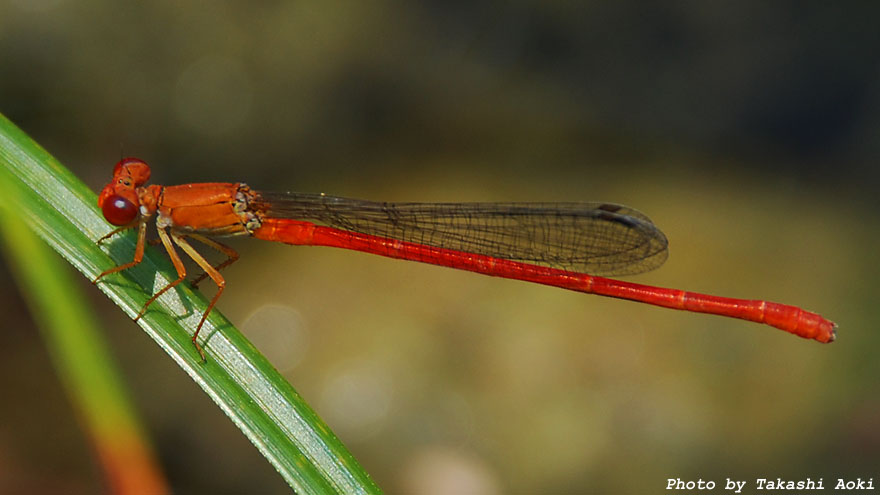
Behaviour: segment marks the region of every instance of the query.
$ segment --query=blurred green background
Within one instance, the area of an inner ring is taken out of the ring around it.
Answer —
[[[838,343],[823,345],[747,322],[679,312],[354,253],[232,240],[244,258],[225,272],[229,285],[218,307],[269,356],[387,491],[397,493],[638,493],[662,491],[668,479],[824,478],[828,488],[837,477],[880,477],[880,323],[877,244],[880,141],[880,3],[730,3],[558,2],[143,2],[12,0],[0,4],[0,110],[98,191],[122,154],[151,162],[154,183],[244,180],[256,188],[321,192],[387,201],[588,200],[620,202],[646,212],[671,239],[667,265],[634,281],[740,297],[777,300],[819,312],[840,324]],[[99,312],[176,493],[283,493],[287,486],[232,424],[135,324],[83,278],[81,286]],[[99,471],[6,265],[0,265],[0,385],[8,398],[0,403],[0,488],[37,492],[92,493],[103,488]]]

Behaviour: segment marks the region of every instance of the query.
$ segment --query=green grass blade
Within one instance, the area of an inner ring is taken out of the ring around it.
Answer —
[[[115,493],[146,493],[157,494],[170,492],[142,427],[127,396],[114,362],[100,335],[94,317],[71,280],[69,268],[18,218],[16,205],[20,203],[19,190],[8,181],[0,180],[0,232],[6,257],[46,342],[59,377],[93,445],[99,454],[98,461],[104,470],[107,486]]]
[[[180,288],[168,292],[156,302],[138,323],[203,389],[245,434],[298,493],[379,493],[379,489],[335,436],[290,385],[240,333],[215,309],[199,334],[209,360],[203,365],[190,340],[192,332],[206,306],[206,299],[181,284]],[[18,190],[19,200],[16,210],[20,219],[86,277],[92,279],[105,269],[130,260],[134,247],[133,232],[118,236],[99,247],[95,242],[111,229],[97,209],[95,194],[8,120],[0,114],[0,179]],[[153,291],[167,283],[174,272],[167,259],[155,250],[148,250],[142,263],[124,274],[109,276],[97,286],[130,316],[135,315]]]

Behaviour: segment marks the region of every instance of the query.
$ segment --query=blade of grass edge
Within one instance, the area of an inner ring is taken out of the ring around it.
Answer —
[[[213,311],[202,329],[202,344],[208,356],[208,363],[202,364],[190,341],[192,331],[206,305],[205,299],[182,284],[179,290],[170,291],[156,302],[138,323],[212,399],[223,410],[298,493],[380,493],[379,489],[337,438],[270,363],[217,311]],[[116,237],[103,248],[94,243],[111,228],[101,216],[95,204],[95,194],[0,113],[0,179],[20,188],[21,202],[16,209],[20,218],[79,271],[91,280],[106,268],[130,260],[134,246],[133,233]],[[151,293],[168,282],[167,274],[173,273],[168,260],[150,248],[139,266],[127,271],[124,276],[112,276],[97,286],[130,316],[134,316]]]
[[[101,339],[94,317],[72,282],[68,268],[62,265],[59,258],[25,225],[18,220],[14,206],[18,204],[18,190],[4,181],[0,181],[0,227],[0,237],[11,269],[45,341],[57,373],[84,429],[94,448],[103,471],[106,485],[115,494],[164,494],[170,491],[144,430],[125,391],[123,383],[111,355]]]

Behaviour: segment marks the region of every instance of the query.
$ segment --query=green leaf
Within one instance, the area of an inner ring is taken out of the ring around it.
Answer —
[[[298,493],[380,493],[379,489],[336,437],[288,383],[230,322],[214,309],[202,328],[200,339],[207,355],[207,363],[202,363],[190,338],[207,303],[203,297],[182,284],[158,299],[138,323],[223,410]],[[134,231],[119,235],[99,246],[95,242],[112,229],[97,210],[95,194],[5,117],[0,114],[0,181],[16,189],[18,217],[91,281],[103,270],[131,260],[135,242]],[[143,263],[125,272],[106,277],[96,286],[133,318],[151,294],[174,278],[174,272],[166,258],[154,250],[147,250]]]
[[[95,450],[100,453],[96,459],[103,469],[107,486],[114,493],[166,493],[170,492],[146,435],[128,398],[122,380],[93,315],[71,278],[72,270],[18,218],[19,190],[8,181],[0,180],[0,234],[7,260],[47,346],[58,375]]]

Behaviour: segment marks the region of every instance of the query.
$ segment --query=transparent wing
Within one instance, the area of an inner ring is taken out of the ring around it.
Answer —
[[[642,213],[624,206],[606,203],[382,203],[316,194],[294,193],[258,193],[257,207],[271,217],[308,221],[329,227],[408,242],[580,272],[602,275],[618,275],[639,273],[657,268],[666,260],[668,243],[663,233]]]

